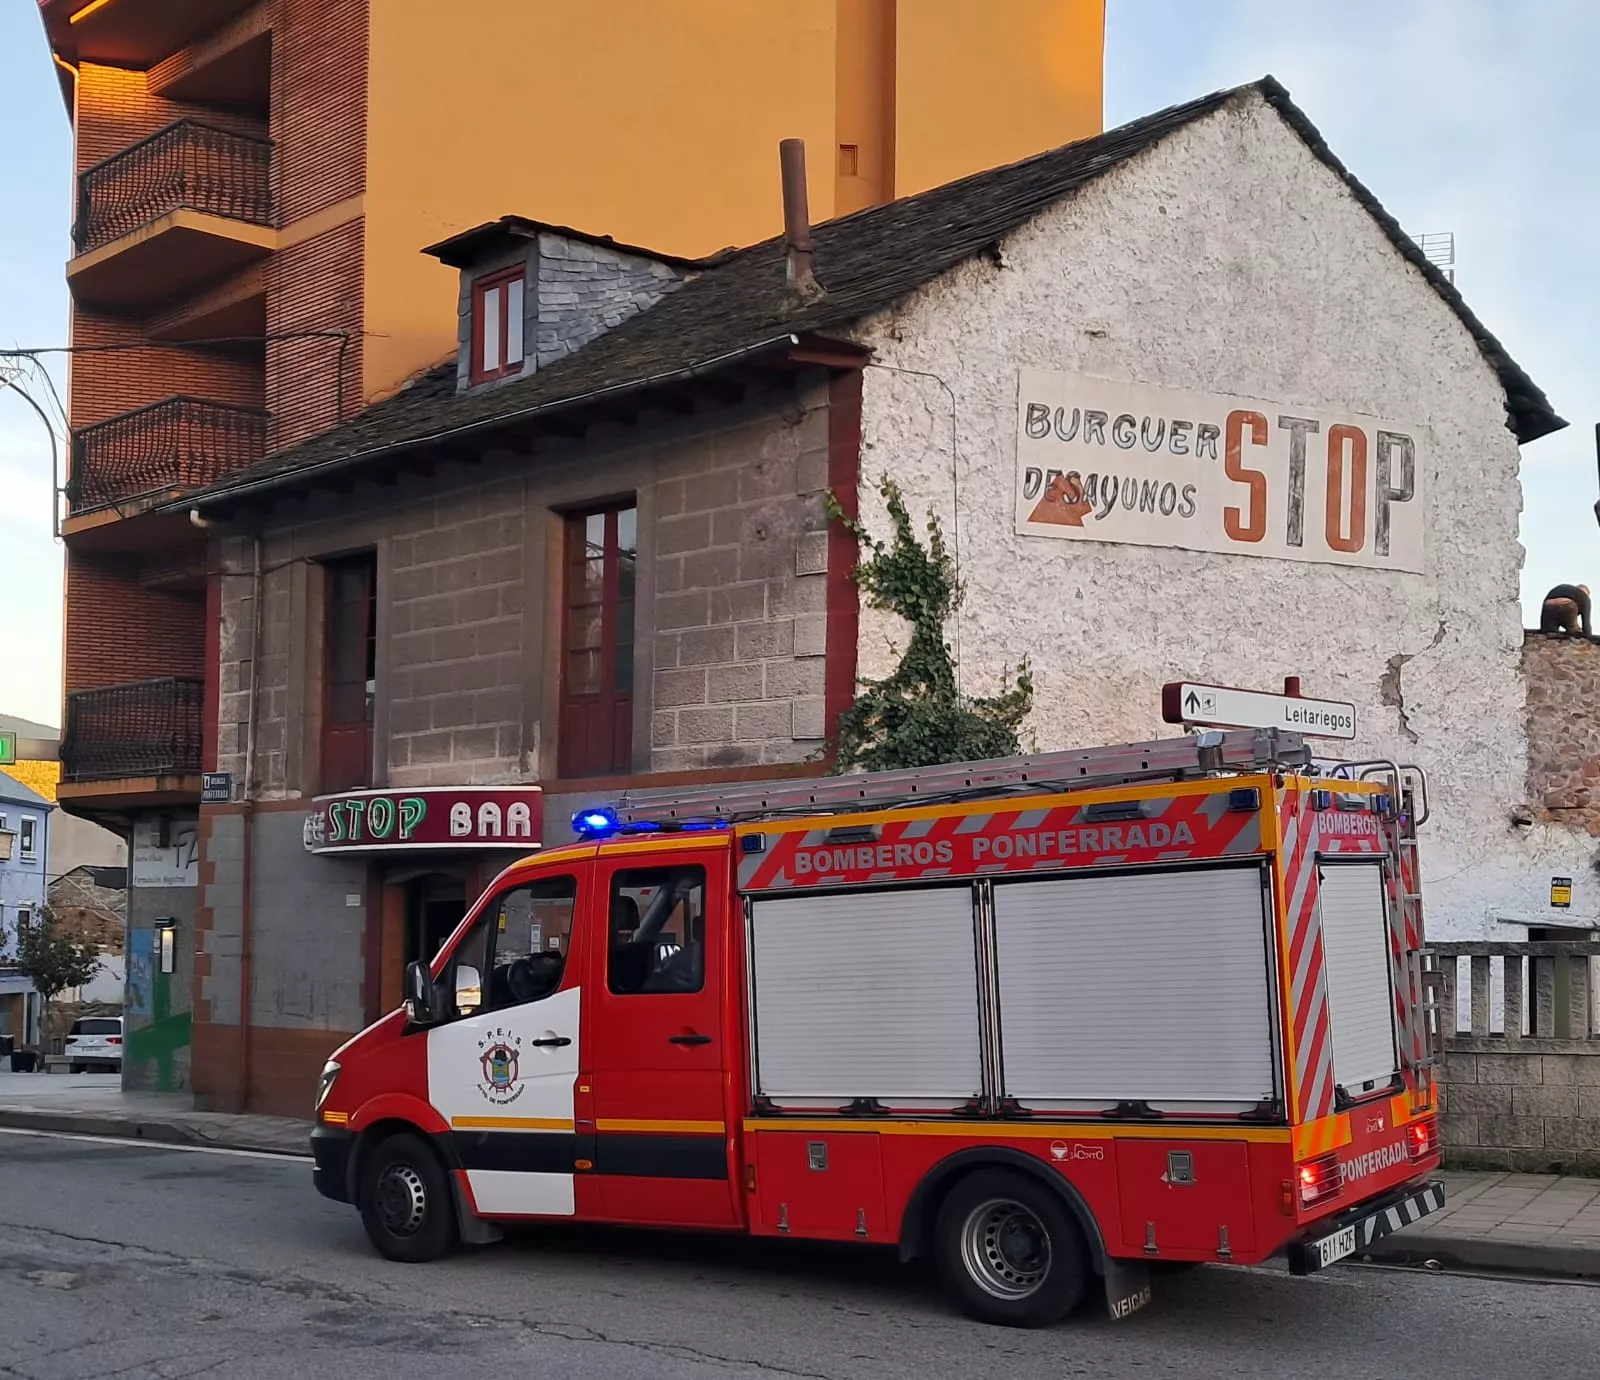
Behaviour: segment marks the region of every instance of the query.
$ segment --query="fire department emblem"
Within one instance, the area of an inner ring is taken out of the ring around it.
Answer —
[[[478,1046],[482,1077],[478,1086],[480,1094],[490,1103],[503,1106],[511,1103],[521,1096],[524,1086],[520,1080],[520,1037],[501,1027],[485,1033]]]

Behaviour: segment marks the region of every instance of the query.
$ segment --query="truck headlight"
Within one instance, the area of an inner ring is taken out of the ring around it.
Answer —
[[[329,1060],[324,1066],[320,1074],[314,1109],[314,1113],[320,1110],[330,1094],[341,1068],[337,1062]]]

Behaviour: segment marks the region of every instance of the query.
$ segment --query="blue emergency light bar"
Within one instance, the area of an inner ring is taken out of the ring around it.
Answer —
[[[572,829],[579,839],[588,842],[597,842],[621,835],[633,835],[660,832],[670,829],[679,832],[718,830],[728,828],[727,821],[720,819],[689,820],[667,825],[661,822],[640,820],[623,823],[611,807],[596,807],[578,811],[571,818]]]

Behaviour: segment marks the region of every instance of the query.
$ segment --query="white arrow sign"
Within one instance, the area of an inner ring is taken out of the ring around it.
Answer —
[[[1182,682],[1164,687],[1164,716],[1168,721],[1223,726],[1274,728],[1312,736],[1351,740],[1356,736],[1354,704]]]

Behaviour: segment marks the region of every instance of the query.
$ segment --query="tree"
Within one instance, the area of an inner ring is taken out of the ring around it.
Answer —
[[[62,991],[83,986],[92,980],[100,968],[100,955],[96,944],[67,933],[50,908],[46,907],[37,912],[28,924],[19,924],[17,938],[18,966],[31,980],[35,989],[41,996],[43,1008],[41,1029],[47,1029],[51,1001]]]
[[[872,537],[861,523],[844,512],[831,492],[827,495],[828,515],[848,528],[867,553],[851,574],[872,607],[896,613],[910,625],[910,638],[897,668],[885,680],[861,680],[858,697],[839,720],[835,771],[908,768],[1008,756],[1019,752],[1018,732],[1031,709],[1034,689],[1027,660],[1004,674],[998,695],[988,698],[962,696],[957,686],[954,661],[944,636],[945,624],[964,596],[936,517],[928,512],[926,546],[919,540],[899,486],[886,475],[878,486],[894,530],[889,544]]]

